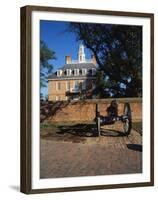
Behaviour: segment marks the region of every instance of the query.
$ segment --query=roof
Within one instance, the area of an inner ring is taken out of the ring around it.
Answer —
[[[87,69],[96,68],[96,66],[92,63],[77,63],[75,64],[65,64],[62,68],[62,70],[70,69],[74,70],[72,69],[79,69],[86,68]]]
[[[76,79],[82,78],[83,79],[93,79],[95,78],[94,75],[92,75],[91,69],[96,69],[96,66],[92,63],[77,63],[73,64],[66,64],[61,68],[59,69],[62,70],[62,74],[61,76],[57,76],[57,72],[54,73],[48,77],[48,81],[50,79]],[[72,75],[68,76],[67,77],[66,71],[67,69],[71,69],[72,71]],[[75,69],[79,69],[79,74],[78,76],[74,76],[73,71]],[[85,76],[86,75],[82,75],[81,70],[83,69],[87,69],[88,71],[87,75]]]

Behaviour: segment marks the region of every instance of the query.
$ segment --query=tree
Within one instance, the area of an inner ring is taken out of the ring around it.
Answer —
[[[96,88],[94,92],[101,97],[134,97],[142,95],[142,27],[138,26],[116,25],[105,24],[81,23],[70,23],[70,30],[77,34],[77,39],[83,41],[84,45],[92,51],[96,58],[98,64],[97,81]]]
[[[53,65],[48,62],[51,60],[56,59],[55,52],[52,50],[48,48],[47,44],[43,41],[41,39],[40,44],[40,88],[46,87],[46,82],[47,77],[51,74],[53,69]]]

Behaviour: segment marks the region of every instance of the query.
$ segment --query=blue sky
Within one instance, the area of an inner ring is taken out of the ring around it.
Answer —
[[[76,34],[69,31],[68,32],[68,28],[69,22],[50,21],[42,20],[40,22],[40,39],[46,42],[47,46],[55,52],[57,59],[55,60],[50,61],[51,65],[52,63],[53,65],[54,72],[65,64],[65,56],[67,55],[71,55],[71,58],[75,60],[77,59],[78,48],[81,41],[78,41],[76,40],[77,38]],[[91,58],[91,52],[87,49],[85,47],[85,51],[86,57],[87,59]],[[45,94],[43,95],[47,95],[47,88],[43,88],[41,92]]]

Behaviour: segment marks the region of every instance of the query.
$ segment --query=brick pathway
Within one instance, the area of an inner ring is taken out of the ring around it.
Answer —
[[[41,178],[69,177],[84,176],[106,175],[117,174],[140,173],[142,172],[142,154],[141,150],[142,146],[142,138],[140,134],[136,131],[132,130],[131,134],[127,137],[112,131],[110,126],[110,130],[107,130],[107,126],[106,129],[103,129],[102,136],[98,137],[83,137],[71,135],[71,138],[70,135],[66,141],[61,138],[66,137],[61,135],[57,140],[53,135],[49,134],[48,133],[49,137],[41,138],[40,168],[40,174]]]

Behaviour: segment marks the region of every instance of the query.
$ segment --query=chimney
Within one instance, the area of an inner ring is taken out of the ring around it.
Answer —
[[[71,56],[70,55],[66,55],[65,58],[65,62],[66,64],[70,64],[71,62]]]
[[[96,67],[97,61],[96,63],[96,58],[94,54],[92,54],[92,62]]]

